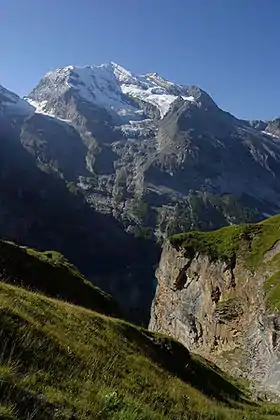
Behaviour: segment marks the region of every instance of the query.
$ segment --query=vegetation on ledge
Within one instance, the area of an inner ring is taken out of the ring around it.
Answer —
[[[197,231],[193,231],[186,233],[176,235],[170,238],[171,244],[176,248],[184,248],[188,256],[192,258],[197,254],[207,255],[212,261],[219,260],[229,262],[233,260],[241,248],[243,248],[243,252],[247,252],[250,243],[252,242],[253,236],[260,232],[259,226],[251,225],[232,225],[234,226],[225,227],[218,230],[205,232]]]
[[[253,224],[234,225],[222,228],[218,230],[205,232],[195,231],[175,235],[170,238],[170,243],[176,248],[184,248],[188,256],[193,257],[197,254],[208,255],[211,260],[221,260],[226,262],[230,262],[238,256],[242,258],[250,269],[255,269],[262,265],[265,253],[271,249],[280,238],[280,214],[259,223]]]
[[[264,284],[264,288],[266,293],[266,302],[268,307],[273,310],[276,309],[280,312],[280,271],[277,271],[277,272],[267,279]]]

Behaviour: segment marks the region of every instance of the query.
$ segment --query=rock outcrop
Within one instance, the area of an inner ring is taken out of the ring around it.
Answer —
[[[279,270],[280,266],[280,217],[276,216],[259,224],[251,225],[232,226],[213,232],[193,232],[176,236],[165,242],[157,274],[158,284],[151,312],[150,329],[171,335],[192,351],[204,356],[232,374],[252,380],[266,390],[280,391],[280,274]]]

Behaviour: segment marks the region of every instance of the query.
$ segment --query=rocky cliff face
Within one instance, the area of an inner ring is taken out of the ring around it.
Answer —
[[[280,316],[279,309],[280,295],[278,290],[280,277],[279,273],[280,249],[280,220],[278,216],[258,225],[230,227],[214,232],[178,235],[165,243],[157,273],[158,285],[151,312],[150,330],[166,333],[176,338],[192,351],[204,356],[232,374],[255,381],[265,389],[280,392]]]

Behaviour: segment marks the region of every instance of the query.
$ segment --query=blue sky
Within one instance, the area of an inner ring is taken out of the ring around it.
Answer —
[[[180,83],[198,85],[208,92],[221,107],[242,118],[255,119],[269,119],[280,115],[279,89],[280,63],[279,45],[280,37],[280,0],[0,0],[0,84],[22,95],[27,94],[48,70],[70,64],[100,64],[113,60],[135,73],[143,73],[155,71],[167,78]]]

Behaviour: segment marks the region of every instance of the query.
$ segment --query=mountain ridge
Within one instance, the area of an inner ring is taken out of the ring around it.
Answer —
[[[234,219],[224,211],[223,196],[233,196],[240,213],[247,213],[251,209],[254,221],[278,211],[278,191],[273,178],[278,176],[269,164],[279,160],[278,136],[268,131],[272,125],[241,120],[219,108],[208,94],[196,86],[178,85],[164,79],[154,73],[137,76],[116,64],[110,63],[106,65],[78,67],[70,66],[48,73],[30,94],[28,100],[32,103],[39,102],[38,111],[49,113],[73,125],[80,132],[87,149],[86,165],[91,175],[77,178],[76,184],[89,203],[98,211],[111,214],[123,223],[126,230],[136,232],[142,229],[143,222],[137,213],[138,203],[148,207],[145,227],[151,230],[158,237],[174,233],[179,229],[176,213],[176,203],[182,202],[189,226],[197,227],[188,212],[193,193],[201,208],[205,205],[203,194],[207,194],[209,202],[213,194],[220,203],[217,211],[210,203],[209,213],[217,213],[218,225],[210,219],[203,228],[219,227],[225,224],[250,220]],[[257,180],[252,178],[254,171],[259,178],[266,178],[262,186],[257,188]],[[230,181],[238,175],[237,167],[241,167],[243,180]],[[193,182],[186,182],[183,178],[188,177],[188,171]],[[217,169],[213,171],[212,160],[217,162]],[[197,166],[201,174],[192,174]],[[253,196],[250,188],[256,186]],[[249,175],[245,173],[250,166]]]

